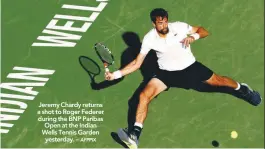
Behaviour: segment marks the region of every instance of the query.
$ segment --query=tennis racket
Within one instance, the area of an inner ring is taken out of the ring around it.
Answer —
[[[109,72],[109,68],[108,67],[114,63],[114,58],[111,52],[106,46],[101,43],[96,43],[94,46],[96,52],[99,57],[103,63],[105,70],[105,72]]]

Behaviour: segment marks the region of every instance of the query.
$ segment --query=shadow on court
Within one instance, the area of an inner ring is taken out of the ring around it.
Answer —
[[[115,142],[116,142],[125,148],[128,148],[126,144],[121,141],[117,133],[115,132],[111,132],[111,135]]]
[[[132,96],[128,101],[128,112],[127,116],[128,128],[129,132],[131,130],[135,122],[136,112],[137,106],[139,102],[139,97],[140,93],[144,88],[150,79],[155,73],[158,69],[157,58],[155,51],[151,50],[147,55],[143,63],[140,68],[140,71],[143,78],[142,82],[140,84],[135,91]],[[131,32],[126,32],[124,33],[123,33],[122,37],[127,46],[127,47],[124,51],[121,56],[121,68],[125,67],[128,64],[134,60],[140,52],[141,46],[141,42],[139,37],[137,33]],[[117,133],[113,132],[112,131],[111,135],[114,140],[121,145],[126,148],[128,147],[118,138]]]
[[[125,78],[123,77],[121,78],[116,80],[110,81],[104,80],[101,82],[95,82],[95,77],[101,73],[100,68],[98,64],[92,59],[88,57],[84,56],[80,56],[79,58],[79,62],[80,64],[88,73],[91,79],[91,88],[95,90],[100,90],[114,85],[120,82]],[[126,48],[121,55],[121,61],[120,68],[118,69],[122,69],[136,58],[140,51],[141,46],[141,42],[139,37],[136,33],[132,32],[126,32],[124,33],[123,33],[122,37],[127,46]],[[152,49],[147,55],[140,69],[141,73],[143,77],[143,80],[147,80],[151,76],[154,74],[154,70],[158,69],[157,58],[156,54]],[[97,73],[94,72],[97,71]]]
[[[79,62],[80,64],[83,68],[88,74],[90,78],[91,82],[90,80],[90,85],[93,90],[98,90],[106,88],[115,84],[116,84],[122,80],[120,79],[119,79],[112,81],[103,81],[99,83],[98,84],[95,80],[95,77],[101,73],[101,70],[98,64],[92,59],[86,56],[80,56],[79,58]]]
[[[100,74],[101,71],[99,65],[92,59],[88,57],[84,56],[80,56],[79,58],[79,62],[80,64],[83,68],[88,74],[90,78],[91,82],[91,84],[95,84],[95,77]]]
[[[155,51],[151,50],[146,56],[144,61],[140,68],[140,71],[143,78],[142,82],[140,84],[135,91],[132,96],[128,101],[128,115],[127,113],[128,130],[130,131],[135,123],[136,111],[139,101],[139,96],[141,92],[147,84],[148,82],[154,75],[158,69],[157,57]],[[128,47],[126,48],[122,54],[121,58],[121,69],[135,59],[140,52],[141,47],[141,43],[140,38],[137,33],[131,32],[127,32],[123,33],[122,37],[124,41]]]
[[[235,90],[231,88],[227,87],[223,87],[211,86],[205,83],[200,83],[202,84],[199,84],[195,86],[194,85],[191,89],[195,90],[199,92],[215,93],[223,93],[231,95],[240,99],[242,99],[242,98],[239,93]]]

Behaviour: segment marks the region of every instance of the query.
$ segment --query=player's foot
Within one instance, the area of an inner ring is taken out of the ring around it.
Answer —
[[[131,149],[137,149],[138,147],[138,141],[137,137],[133,131],[129,133],[128,131],[129,130],[125,128],[125,129],[120,128],[118,131],[118,135],[121,140]]]
[[[262,99],[260,95],[257,91],[252,90],[247,84],[243,83],[242,83],[240,88],[239,91],[243,99],[251,104],[255,106],[258,106],[261,102]]]

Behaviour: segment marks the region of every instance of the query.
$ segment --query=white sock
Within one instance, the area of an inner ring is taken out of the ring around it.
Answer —
[[[237,82],[237,86],[238,85],[236,89],[234,90],[239,90],[241,86],[240,83]]]
[[[139,126],[137,127],[143,128],[143,124],[136,122],[135,122],[134,126]]]

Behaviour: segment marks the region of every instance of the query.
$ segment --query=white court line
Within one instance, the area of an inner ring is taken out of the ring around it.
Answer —
[[[109,23],[119,28],[120,29],[125,30],[125,29],[117,24],[112,22],[109,18],[105,18]]]
[[[107,38],[102,41],[99,42],[102,43],[103,43],[109,40],[122,30],[126,30],[124,28],[128,25],[133,21],[139,17],[136,17],[130,21],[123,26],[120,26],[118,30],[110,36],[109,37],[105,37]],[[94,48],[94,45],[91,47]]]
[[[114,33],[110,36],[103,40],[102,42],[106,42],[107,41],[117,34],[119,32],[125,28],[123,27],[125,27],[131,23],[133,21],[139,17],[137,17],[133,19],[127,23],[123,26],[121,27],[123,28],[121,28]]]

